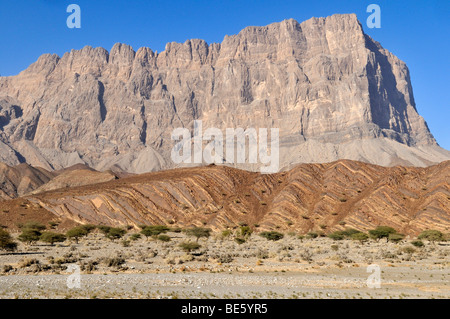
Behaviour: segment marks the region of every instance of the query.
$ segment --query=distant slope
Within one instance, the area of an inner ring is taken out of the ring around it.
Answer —
[[[34,168],[27,164],[20,164],[14,167],[9,166],[0,162],[0,200],[12,199],[30,192],[51,180],[56,174],[41,168]]]
[[[244,222],[254,227],[257,223],[260,229],[279,229],[283,231],[298,231],[303,233],[313,230],[329,232],[347,227],[365,230],[381,225],[389,225],[406,234],[416,234],[422,230],[430,228],[448,232],[450,228],[450,161],[426,168],[404,167],[383,167],[350,160],[342,160],[326,164],[301,164],[286,172],[264,175],[223,166],[214,166],[177,169],[160,172],[143,174],[95,185],[58,190],[25,197],[17,200],[0,203],[0,212],[17,201],[26,201],[30,207],[41,207],[60,219],[69,219],[79,223],[90,223],[116,225],[161,224],[170,224],[182,227],[190,225],[205,225],[214,229],[220,229]]]
[[[98,172],[81,163],[61,170],[50,172],[42,168],[36,168],[24,163],[13,167],[0,162],[0,200],[6,200],[13,199],[17,197],[29,194],[34,194],[55,189],[72,187],[98,183],[113,180],[118,178],[116,174],[110,171],[102,172]]]

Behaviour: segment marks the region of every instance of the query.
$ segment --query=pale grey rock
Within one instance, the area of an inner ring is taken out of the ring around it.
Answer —
[[[302,23],[291,19],[261,27],[248,27],[236,35],[226,36],[220,44],[195,39],[180,43],[168,43],[164,52],[156,53],[146,47],[135,51],[128,45],[116,43],[109,54],[104,48],[86,47],[66,53],[60,59],[57,55],[44,54],[28,68],[16,76],[0,78],[0,160],[13,166],[21,161],[51,169],[58,169],[79,163],[103,170],[113,166],[129,172],[139,173],[173,167],[170,152],[175,143],[170,138],[175,127],[193,127],[193,120],[202,120],[205,128],[216,127],[225,132],[225,128],[280,128],[280,168],[303,162],[326,162],[342,158],[354,159],[387,166],[399,164],[424,166],[450,159],[450,152],[439,147],[423,119],[416,111],[408,68],[404,63],[364,33],[355,14],[346,14],[320,18],[312,18]],[[247,169],[257,169],[256,165],[235,165]]]

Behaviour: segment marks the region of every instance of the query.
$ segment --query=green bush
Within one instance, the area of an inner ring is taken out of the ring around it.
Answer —
[[[109,230],[110,232],[111,226],[102,225],[98,225],[97,227],[100,231],[101,232],[105,235],[108,234]]]
[[[74,239],[77,244],[78,244],[79,239],[83,237],[88,235],[88,231],[84,228],[82,226],[78,226],[71,229],[66,232],[66,237],[69,239]]]
[[[131,235],[130,238],[132,241],[135,241],[141,238],[141,235],[139,233],[135,233]]]
[[[63,234],[52,232],[43,232],[40,237],[40,240],[44,242],[49,243],[53,246],[55,242],[63,242],[66,240],[66,236]]]
[[[119,239],[123,237],[126,233],[126,230],[121,228],[119,228],[111,227],[106,235],[106,237],[110,239],[111,240]]]
[[[171,239],[171,237],[167,235],[160,235],[156,238],[159,240],[165,242],[169,242]]]
[[[361,242],[361,243],[368,240],[369,236],[366,233],[360,232],[353,234],[349,237],[353,240],[357,240]]]
[[[24,229],[20,235],[18,237],[19,240],[23,242],[25,242],[29,244],[36,242],[40,239],[41,233],[41,232],[35,229]]]
[[[10,234],[5,230],[0,228],[0,249],[3,250],[9,251],[13,251],[17,249],[17,243],[14,242]]]
[[[183,249],[183,250],[187,252],[192,252],[190,251],[198,249],[202,246],[200,244],[193,242],[183,242],[179,244],[179,247]]]
[[[186,235],[196,237],[196,241],[198,242],[199,238],[203,237],[207,238],[210,237],[211,229],[207,228],[195,227],[191,228],[189,228],[185,230]]]
[[[338,231],[328,234],[328,237],[334,240],[342,240],[346,237],[345,236],[342,232],[343,231]]]
[[[413,240],[415,241],[411,241],[411,244],[414,246],[419,248],[424,246],[424,243],[420,240]]]
[[[240,232],[240,236],[244,238],[249,238],[253,231],[249,226],[241,226],[239,232]]]
[[[266,232],[261,232],[259,235],[262,237],[266,238],[268,240],[277,241],[283,238],[284,236],[283,234],[275,231],[264,231]]]
[[[95,229],[97,227],[94,225],[90,224],[87,224],[79,226],[82,227],[84,229],[89,233]]]
[[[149,225],[151,226],[146,226],[141,230],[141,234],[142,234],[148,238],[148,237],[152,237],[156,238],[157,236],[170,230],[170,228],[166,226],[162,225]]]
[[[246,239],[241,237],[237,237],[233,239],[235,240],[234,241],[240,245],[241,244],[245,243],[246,241]]]
[[[232,231],[228,229],[224,230],[221,233],[221,237],[223,238],[227,238],[231,236],[232,235]]]
[[[437,230],[426,230],[420,233],[418,239],[422,240],[426,240],[434,242],[437,241],[445,241],[445,237],[443,233]]]
[[[315,232],[309,232],[308,234],[307,232],[306,238],[311,239],[312,239],[316,238],[320,235]]]
[[[389,234],[395,234],[396,232],[396,230],[394,228],[386,226],[378,226],[377,228],[373,230],[369,230],[369,234],[371,238],[375,239],[388,238],[389,236]]]
[[[396,233],[392,233],[388,235],[388,240],[395,243],[399,242],[404,239],[405,236],[402,234]]]

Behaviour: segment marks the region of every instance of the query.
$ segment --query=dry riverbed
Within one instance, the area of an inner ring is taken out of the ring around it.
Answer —
[[[334,241],[328,238],[300,239],[294,236],[288,236],[278,241],[269,241],[254,234],[243,244],[218,236],[199,240],[200,248],[191,252],[185,252],[178,246],[182,242],[192,240],[179,233],[170,234],[172,241],[162,242],[143,238],[127,243],[107,240],[99,233],[92,233],[77,244],[67,243],[53,246],[40,244],[27,247],[20,243],[18,252],[12,254],[0,253],[0,298],[450,298],[450,245],[426,242],[422,248],[413,247],[407,239],[399,244],[371,241],[364,243],[348,240]],[[372,264],[379,266],[380,288],[369,287],[367,279],[375,274],[366,268]]]

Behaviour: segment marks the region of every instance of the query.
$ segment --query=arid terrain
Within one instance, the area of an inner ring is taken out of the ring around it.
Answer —
[[[414,247],[407,238],[399,243],[388,243],[384,240],[361,243],[353,240],[334,241],[329,238],[300,238],[292,233],[277,241],[270,241],[254,233],[241,245],[232,240],[238,229],[225,238],[222,233],[214,233],[209,239],[199,238],[200,248],[189,252],[184,251],[178,246],[182,242],[195,240],[177,232],[166,232],[172,241],[166,242],[144,238],[130,240],[134,232],[129,232],[123,239],[112,241],[107,239],[99,231],[94,231],[77,243],[65,242],[52,246],[41,243],[30,246],[20,244],[17,253],[4,253],[0,255],[0,298],[450,298],[450,246],[447,242],[433,243],[425,241],[424,247]],[[366,271],[369,263],[380,266],[381,288],[369,288],[366,282],[371,273]],[[75,273],[66,267],[75,264],[80,266],[80,287],[69,288],[67,279]]]

